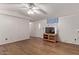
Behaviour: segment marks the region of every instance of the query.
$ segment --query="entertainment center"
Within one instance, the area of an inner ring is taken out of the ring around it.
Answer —
[[[57,34],[55,32],[55,28],[53,27],[46,27],[45,29],[45,33],[43,35],[43,39],[46,41],[57,42]]]

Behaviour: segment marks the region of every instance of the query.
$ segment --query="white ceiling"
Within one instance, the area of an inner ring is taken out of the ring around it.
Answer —
[[[79,4],[77,3],[43,3],[35,4],[47,13],[45,14],[38,10],[40,13],[37,13],[30,15],[27,14],[27,10],[28,10],[24,4],[22,3],[6,3],[8,4],[3,3],[5,4],[0,4],[0,10],[9,10],[16,11],[27,17],[28,15],[31,19],[32,17],[32,21],[39,20],[41,20],[47,17],[58,17],[70,15],[75,14],[79,14]]]

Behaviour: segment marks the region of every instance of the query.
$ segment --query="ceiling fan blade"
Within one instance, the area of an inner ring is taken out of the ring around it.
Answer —
[[[47,11],[46,13],[44,10],[39,8],[39,11],[42,12],[42,13],[47,15]]]

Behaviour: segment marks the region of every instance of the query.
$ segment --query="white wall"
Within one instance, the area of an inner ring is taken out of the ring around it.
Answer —
[[[0,13],[0,46],[1,44],[11,43],[11,42],[20,41],[20,40],[29,39],[30,34],[29,34],[29,20],[26,19],[26,18],[23,18],[19,16],[21,14],[18,14],[18,13],[14,12],[14,15],[9,15],[12,14],[13,12],[3,11],[3,14],[2,13]],[[7,14],[4,14],[6,12],[9,14],[8,16]],[[8,40],[5,40],[7,38]],[[14,15],[16,15],[14,16]]]
[[[79,32],[78,34],[79,28],[79,15],[72,15],[74,16],[69,16],[59,17],[59,21],[58,25],[59,33],[60,40],[64,42],[76,44],[79,44]],[[76,38],[76,40],[77,38],[76,43],[74,39]]]
[[[32,36],[37,37],[41,37],[42,39],[43,35],[45,26],[47,26],[46,20],[42,20],[34,22],[34,27],[33,31],[34,35]]]
[[[33,22],[29,22],[29,24],[30,36],[33,36],[34,32],[33,34],[34,29],[33,31],[34,27],[34,26]]]

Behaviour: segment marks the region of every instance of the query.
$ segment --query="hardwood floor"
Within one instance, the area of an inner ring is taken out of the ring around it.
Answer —
[[[79,46],[71,45],[72,44],[59,43],[61,42],[53,43],[45,41],[41,40],[43,39],[37,38],[32,38],[28,40],[18,41],[20,42],[11,43],[3,45],[0,46],[0,54],[3,55],[68,55],[66,54],[71,55],[78,55],[79,53]]]

